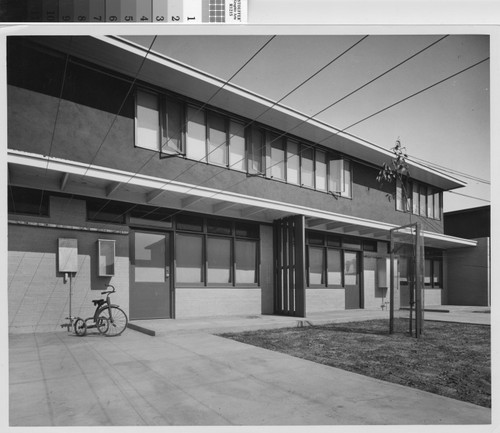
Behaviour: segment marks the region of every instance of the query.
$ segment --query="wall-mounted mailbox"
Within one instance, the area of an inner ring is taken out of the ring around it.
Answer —
[[[78,250],[77,239],[59,238],[58,241],[58,271],[65,273],[76,273],[78,270]]]
[[[98,239],[98,275],[102,277],[105,276],[115,276],[115,240]]]

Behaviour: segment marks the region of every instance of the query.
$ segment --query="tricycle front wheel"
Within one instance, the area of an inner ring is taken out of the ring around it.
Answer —
[[[74,326],[74,331],[77,336],[84,336],[86,335],[87,327],[85,321],[81,318],[79,318],[75,321]]]

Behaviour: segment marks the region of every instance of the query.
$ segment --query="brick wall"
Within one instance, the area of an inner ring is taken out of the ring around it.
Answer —
[[[306,288],[306,314],[311,313],[338,310],[345,310],[345,289],[332,289]]]
[[[228,315],[261,315],[261,288],[204,288],[181,288],[176,290],[176,318],[206,317]]]

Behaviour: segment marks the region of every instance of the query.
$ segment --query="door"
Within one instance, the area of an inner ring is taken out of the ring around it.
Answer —
[[[170,233],[132,231],[131,238],[130,259],[131,263],[130,272],[130,319],[139,319],[171,318],[173,309],[170,273],[171,248],[170,243]]]
[[[360,290],[361,286],[360,281],[360,275],[359,252],[344,251],[344,276],[345,298],[345,309],[357,309],[361,308],[361,301]]]

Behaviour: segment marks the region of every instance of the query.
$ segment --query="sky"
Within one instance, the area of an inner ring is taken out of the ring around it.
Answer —
[[[413,35],[277,35],[270,41],[272,34],[260,35],[165,35],[157,37],[152,49],[176,60],[206,72],[234,84],[283,104],[389,150],[399,138],[411,158],[422,163],[441,166],[448,174],[468,183],[467,187],[445,194],[443,210],[448,211],[488,205],[490,198],[490,63],[490,39],[488,35],[431,34]],[[149,48],[153,38],[149,36],[135,36],[129,38]],[[392,105],[396,105],[368,119],[362,120]],[[366,86],[341,100],[361,86]],[[385,73],[386,74],[367,85],[372,80]]]

